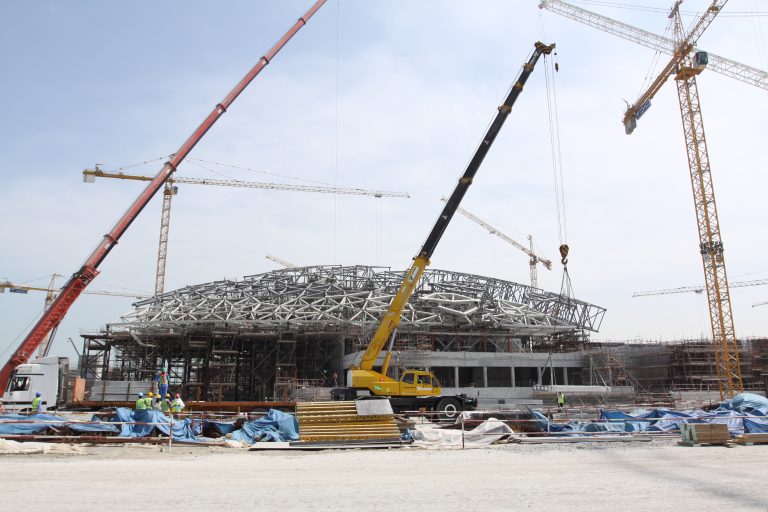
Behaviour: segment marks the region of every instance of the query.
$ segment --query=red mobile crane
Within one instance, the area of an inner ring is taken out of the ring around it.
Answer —
[[[213,110],[163,167],[115,224],[85,261],[81,268],[74,273],[62,288],[58,296],[24,339],[20,345],[0,371],[0,398],[4,393],[14,370],[20,364],[26,363],[32,354],[40,345],[52,329],[58,326],[72,305],[88,285],[100,273],[97,269],[131,224],[155,194],[176,170],[178,166],[218,119],[229,107],[240,94],[282,48],[306,23],[327,0],[317,0],[314,4],[258,62],[251,69],[220,103],[216,104]]]

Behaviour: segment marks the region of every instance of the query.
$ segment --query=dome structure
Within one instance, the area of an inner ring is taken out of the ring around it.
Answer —
[[[313,266],[281,269],[236,280],[224,280],[184,287],[134,304],[134,309],[122,317],[122,322],[109,325],[113,329],[169,328],[193,324],[224,324],[245,330],[266,331],[288,328],[295,330],[335,330],[351,327],[366,329],[377,325],[400,286],[404,273],[388,267],[352,266]],[[606,309],[572,298],[512,282],[478,275],[428,268],[402,314],[400,329],[440,328],[503,331],[509,334],[528,336],[547,335],[579,330],[598,331]]]

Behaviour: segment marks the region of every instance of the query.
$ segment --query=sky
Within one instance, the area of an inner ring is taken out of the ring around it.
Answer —
[[[703,284],[689,175],[674,84],[666,83],[632,136],[625,135],[621,122],[626,100],[633,101],[668,59],[640,46],[537,8],[537,0],[329,0],[239,97],[179,167],[178,176],[407,191],[409,199],[329,195],[180,184],[172,208],[166,289],[266,272],[280,267],[264,257],[269,253],[299,265],[360,264],[406,269],[442,209],[441,196],[449,196],[537,39],[558,44],[556,57],[539,63],[461,205],[524,244],[532,233],[537,253],[556,262],[551,271],[539,268],[539,286],[559,292],[563,275],[557,248],[563,242],[570,244],[569,271],[575,297],[608,309],[596,340],[671,340],[709,335],[706,296],[693,293],[633,298],[633,292]],[[211,110],[311,4],[310,0],[204,2],[184,0],[118,2],[10,0],[0,3],[1,124],[0,131],[0,280],[45,287],[52,273],[72,275],[144,187],[140,182],[102,179],[83,184],[81,171],[99,163],[103,169],[154,176],[166,155],[174,153]],[[766,91],[706,70],[698,80],[729,280],[768,279],[765,141],[768,125]],[[457,214],[432,257],[432,268],[479,274],[524,283],[530,279],[527,255]],[[156,196],[106,259],[90,289],[153,291],[161,204]],[[700,38],[698,47],[761,69],[768,67],[768,16],[742,16],[763,3],[733,0]],[[98,330],[131,309],[131,299],[83,294],[73,306],[59,329],[51,354],[74,356],[68,337],[81,348],[80,332]],[[0,360],[9,357],[42,311],[44,293],[0,294]],[[617,2],[574,2],[581,6],[659,34],[665,31],[670,0],[649,0],[641,11]],[[768,299],[768,287],[735,288],[731,294],[737,336],[765,336],[768,307],[751,307],[754,302]],[[557,112],[565,209],[557,216],[549,112]],[[682,7],[692,14],[705,8],[709,1],[687,0]],[[546,66],[550,73],[556,108],[547,102]],[[557,223],[565,223],[568,235],[561,241]]]

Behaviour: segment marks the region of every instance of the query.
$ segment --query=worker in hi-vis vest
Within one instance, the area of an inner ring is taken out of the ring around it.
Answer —
[[[40,392],[36,392],[35,397],[32,401],[31,410],[32,413],[40,412],[41,410],[42,401],[41,394]]]
[[[144,396],[142,392],[138,392],[140,393],[137,393],[137,397],[138,397],[135,403],[135,410],[144,410],[145,408],[145,401]]]
[[[557,396],[557,400],[558,410],[562,410],[565,404],[565,397],[564,393],[560,392],[558,392]]]

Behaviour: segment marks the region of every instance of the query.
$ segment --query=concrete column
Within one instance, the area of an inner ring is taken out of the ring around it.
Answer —
[[[568,369],[567,367],[563,367],[563,384],[565,385],[569,385],[568,378]]]
[[[487,367],[483,367],[483,386],[481,387],[487,388],[488,386],[488,377],[487,372],[488,368]]]
[[[516,387],[515,372],[515,367],[512,367],[510,368],[511,372],[511,385],[513,388]]]
[[[455,387],[459,387],[460,386],[459,377],[459,367],[454,367],[454,375]]]

